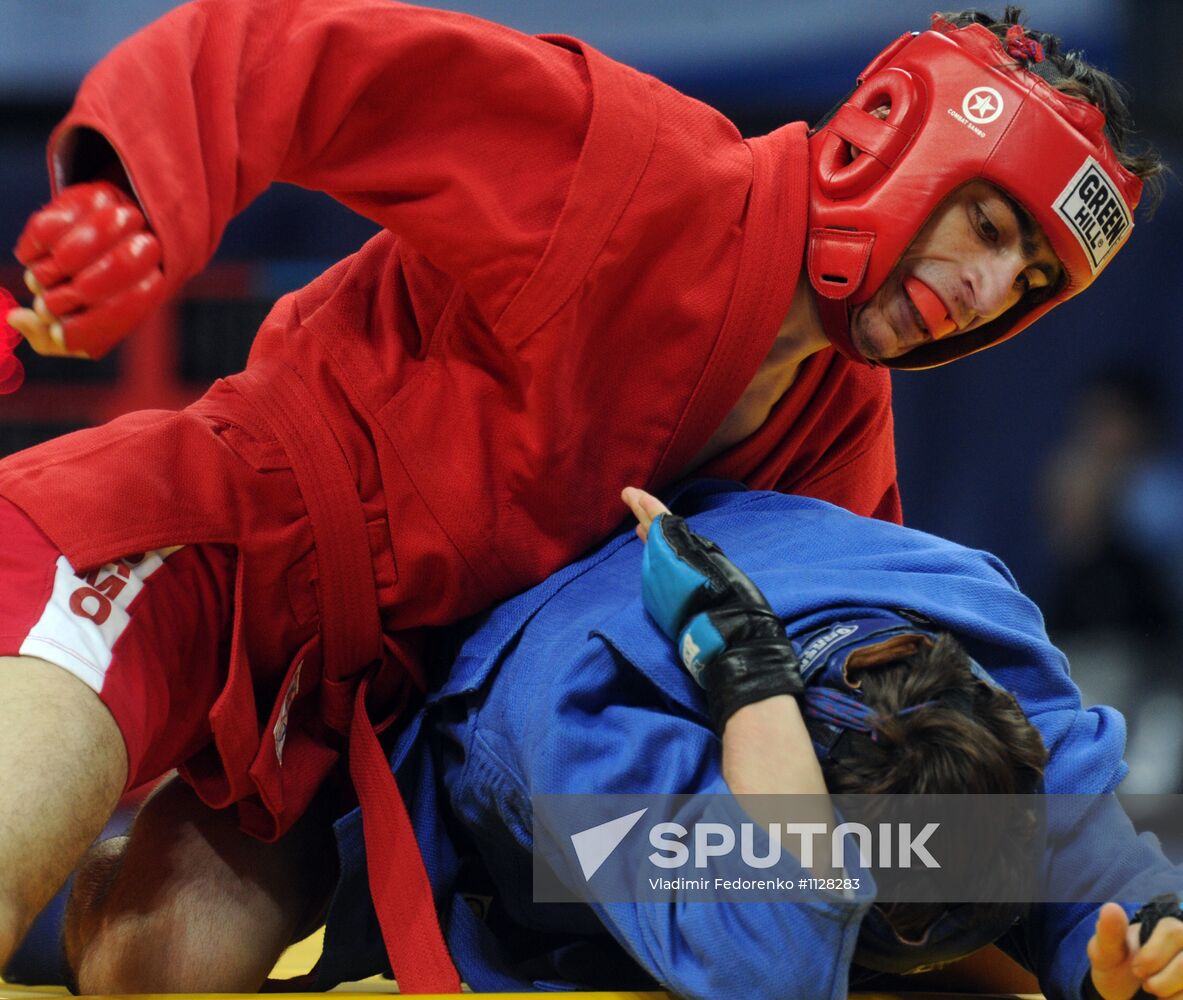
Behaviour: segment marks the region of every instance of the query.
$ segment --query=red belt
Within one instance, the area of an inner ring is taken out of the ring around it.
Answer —
[[[461,982],[443,940],[429,880],[403,800],[366,709],[366,694],[372,680],[384,666],[382,633],[364,514],[345,455],[330,428],[318,416],[318,406],[298,374],[281,363],[256,363],[230,381],[251,400],[286,452],[306,506],[316,546],[324,671],[321,706],[327,725],[347,735],[350,772],[361,807],[369,883],[388,958],[401,990],[407,993],[458,993]]]

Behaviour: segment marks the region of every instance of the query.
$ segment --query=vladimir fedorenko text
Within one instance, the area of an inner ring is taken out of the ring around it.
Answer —
[[[715,890],[724,891],[730,890],[791,892],[797,890],[853,891],[860,889],[860,878],[837,879],[833,878],[769,879],[679,878],[670,879],[649,878],[650,889],[657,891]]]

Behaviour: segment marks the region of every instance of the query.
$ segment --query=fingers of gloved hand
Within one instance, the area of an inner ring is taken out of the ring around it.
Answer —
[[[68,187],[47,205],[30,216],[15,245],[14,254],[21,263],[27,266],[47,256],[55,242],[76,223],[81,214],[86,211],[84,186]]]
[[[1183,993],[1183,955],[1176,954],[1160,971],[1141,980],[1143,990],[1153,996],[1165,998],[1175,997]]]
[[[33,321],[24,323],[25,335],[33,349],[44,356],[69,356],[73,353],[77,356],[88,356],[83,352],[72,352],[67,348],[62,323],[56,314],[47,305],[44,296],[36,295],[33,302],[32,315]],[[14,326],[20,327],[15,321]]]
[[[125,204],[108,204],[83,217],[54,243],[50,251],[52,258],[66,276],[75,275],[96,262],[105,254],[128,237],[139,234],[155,242],[155,238],[147,236],[145,218],[136,206]],[[48,283],[39,275],[44,285]]]
[[[63,269],[49,253],[31,262],[26,269],[26,283],[34,294],[42,294],[45,288],[51,288],[66,280],[66,275]]]
[[[1156,996],[1168,996],[1183,989],[1183,921],[1173,917],[1164,917],[1158,921],[1148,941],[1142,945],[1134,957],[1132,965],[1133,972],[1141,979],[1146,990]]]
[[[1099,910],[1093,936],[1087,946],[1088,957],[1094,970],[1108,970],[1119,966],[1129,958],[1130,951],[1127,939],[1128,919],[1121,907],[1114,903],[1107,903]]]
[[[163,274],[156,269],[132,287],[98,304],[81,310],[65,317],[61,321],[66,349],[72,352],[81,352],[90,358],[100,359],[131,329],[148,315],[164,299],[165,285]]]
[[[59,324],[45,321],[33,309],[19,308],[9,311],[7,318],[8,322],[30,345],[35,352],[44,356],[64,356],[68,353],[64,344],[64,340]]]
[[[638,522],[636,532],[642,542],[647,541],[648,533],[654,519],[661,515],[670,513],[669,509],[657,498],[645,491],[632,486],[622,489],[621,498],[630,509]]]
[[[161,253],[159,241],[148,233],[136,232],[125,236],[115,245],[102,254],[96,261],[77,273],[71,281],[61,283],[44,293],[45,303],[56,316],[63,317],[82,308],[100,303],[137,284],[159,270]]]
[[[10,309],[6,316],[9,326],[25,339],[30,341],[42,331],[47,325],[32,309],[21,307]],[[44,329],[47,335],[48,330]]]
[[[82,217],[59,237],[44,255],[26,262],[28,270],[39,290],[48,294],[85,273],[96,269],[104,275],[108,287],[130,286],[144,276],[150,268],[158,266],[160,258],[159,242],[145,227],[145,221],[138,208],[129,204],[106,204],[101,209]]]
[[[49,254],[63,237],[89,214],[118,206],[130,207],[140,216],[142,229],[142,214],[128,195],[108,182],[95,182],[69,186],[61,191],[49,204],[31,215],[18,239],[14,252],[19,261],[27,266]]]
[[[46,324],[51,324],[57,320],[57,316],[55,316],[46,303],[43,295],[37,295],[34,299],[32,308],[34,312],[41,321]]]
[[[1137,927],[1130,927],[1125,910],[1117,904],[1111,902],[1105,904],[1098,912],[1094,933],[1087,944],[1086,950],[1090,965],[1090,978],[1094,989],[1103,1000],[1128,1000],[1139,990],[1140,982],[1131,970],[1131,959],[1138,949]]]

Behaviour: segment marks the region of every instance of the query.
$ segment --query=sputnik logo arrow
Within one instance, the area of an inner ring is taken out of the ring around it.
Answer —
[[[607,859],[647,811],[647,807],[637,811],[582,831],[570,837],[580,863],[585,880],[589,881]]]

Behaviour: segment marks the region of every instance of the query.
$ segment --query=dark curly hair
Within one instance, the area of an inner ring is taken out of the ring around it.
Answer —
[[[1147,215],[1151,215],[1161,200],[1164,192],[1167,168],[1160,154],[1147,143],[1135,140],[1136,133],[1125,88],[1111,75],[1088,63],[1080,51],[1064,51],[1057,35],[1023,26],[1026,35],[1043,46],[1044,59],[1040,62],[1019,59],[1024,67],[1040,76],[1057,89],[1092,103],[1104,113],[1106,120],[1106,133],[1120,164],[1144,182],[1142,206]],[[1022,23],[1022,9],[1015,5],[1006,5],[1001,19],[974,9],[942,14],[943,18],[956,28],[974,24],[982,25],[1003,40],[1009,28]]]
[[[824,778],[831,793],[1022,794],[1035,790],[1048,759],[1039,732],[1027,719],[1011,693],[987,684],[972,674],[968,654],[962,645],[948,633],[942,633],[933,645],[893,664],[860,672],[860,684],[866,703],[876,711],[875,737],[861,754],[841,762],[826,761]],[[900,716],[902,709],[926,703],[931,705]],[[972,707],[972,713],[962,712],[962,706]]]
[[[1027,719],[1014,697],[1003,689],[989,685],[972,673],[966,649],[948,633],[942,633],[931,646],[892,664],[858,672],[866,704],[876,710],[873,740],[865,741],[861,752],[844,760],[822,762],[824,778],[831,794],[915,793],[920,794],[1030,794],[1038,788],[1048,757],[1038,730]],[[911,941],[921,938],[927,928],[949,908],[947,903],[894,903],[880,907],[898,934]],[[984,865],[1006,866],[1007,850],[1002,848],[996,856],[983,860]],[[996,908],[992,903],[973,904],[984,918]],[[926,706],[900,715],[901,710],[918,705]]]

